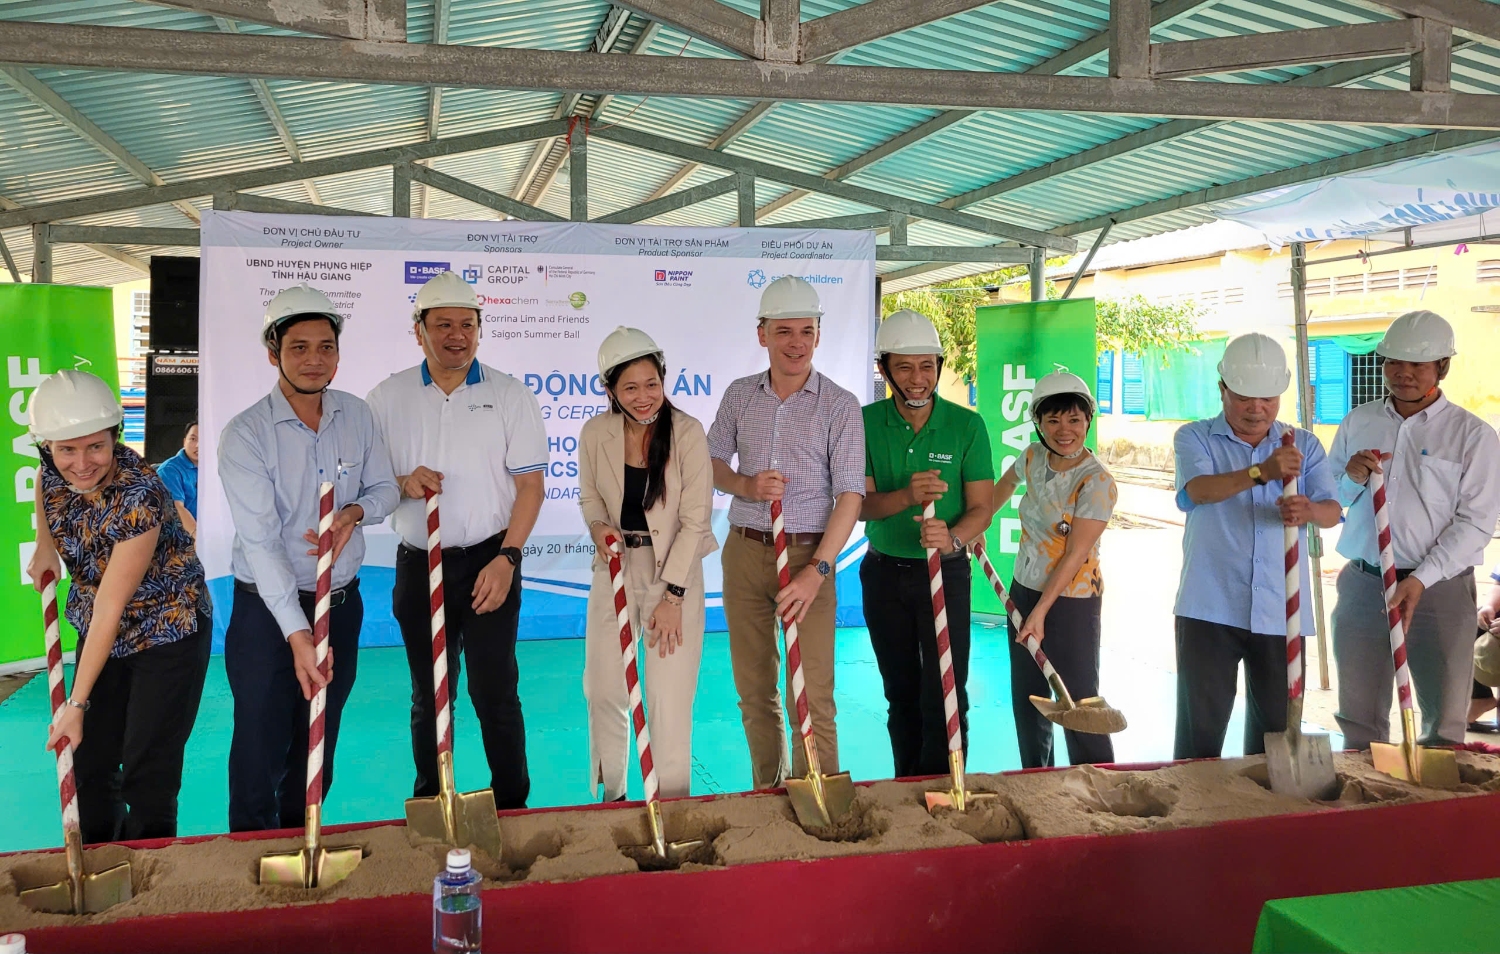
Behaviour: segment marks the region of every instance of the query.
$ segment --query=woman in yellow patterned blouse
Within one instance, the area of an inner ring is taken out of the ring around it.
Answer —
[[[31,396],[30,429],[39,442],[41,465],[37,480],[37,541],[27,571],[38,590],[48,572],[58,576],[65,562],[72,576],[64,615],[80,635],[72,692],[48,734],[49,750],[66,736],[74,748],[80,822],[84,842],[175,837],[184,749],[198,711],[211,645],[211,613],[202,565],[164,484],[139,455],[118,441],[123,414],[109,386],[95,375],[68,369],[46,378]]]
[[[1030,704],[1030,695],[1050,696],[1050,688],[1022,641],[1029,635],[1036,638],[1076,699],[1097,695],[1103,581],[1099,570],[1099,542],[1118,497],[1113,477],[1084,444],[1096,408],[1085,381],[1061,369],[1040,379],[1033,390],[1031,412],[1041,443],[1032,444],[995,484],[994,501],[1008,501],[1023,481],[1027,488],[1019,508],[1022,530],[1010,593],[1024,621],[1019,632],[1011,625],[1011,678],[1013,710],[1023,767],[1053,766],[1053,726]],[[1066,731],[1065,737],[1071,764],[1110,762],[1114,759],[1111,737]]]

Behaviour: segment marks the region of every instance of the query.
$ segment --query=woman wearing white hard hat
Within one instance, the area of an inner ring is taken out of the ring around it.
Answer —
[[[30,427],[39,444],[41,464],[36,482],[37,538],[27,572],[38,591],[47,576],[58,577],[65,562],[71,576],[65,615],[79,634],[74,682],[66,705],[51,727],[48,749],[65,738],[74,746],[81,831],[85,842],[175,837],[184,748],[197,715],[211,646],[211,609],[202,566],[165,485],[135,451],[118,442],[123,413],[108,384],[85,371],[63,370],[42,381],[30,399]]]
[[[1337,719],[1350,749],[1388,740],[1393,679],[1375,513],[1367,482],[1372,471],[1382,471],[1398,582],[1390,604],[1399,609],[1406,624],[1407,655],[1422,717],[1421,743],[1429,746],[1463,742],[1472,687],[1476,585],[1472,568],[1482,561],[1500,510],[1500,437],[1482,418],[1450,402],[1440,388],[1456,352],[1453,329],[1441,316],[1427,310],[1400,315],[1390,326],[1375,351],[1382,357],[1387,397],[1353,408],[1340,425],[1329,456],[1339,476],[1339,498],[1349,508],[1337,549],[1351,561],[1338,576],[1338,600],[1330,622],[1340,685]]]
[[[633,738],[607,554],[611,548],[620,556],[632,629],[644,642],[645,696],[655,767],[663,797],[688,796],[691,782],[693,705],[703,641],[705,605],[702,559],[718,547],[711,529],[712,471],[705,431],[698,420],[674,407],[667,397],[665,354],[643,330],[621,326],[604,339],[598,354],[599,372],[610,401],[611,413],[589,419],[579,434],[579,492],[581,509],[597,551],[588,605],[584,690],[589,713],[592,786],[603,786],[605,800],[624,799]]]
[[[1174,440],[1178,508],[1186,514],[1181,573],[1174,614],[1177,673],[1175,758],[1219,758],[1235,701],[1239,670],[1243,664],[1246,693],[1243,752],[1263,753],[1265,734],[1285,729],[1287,687],[1284,526],[1314,523],[1325,528],[1338,524],[1339,514],[1331,473],[1321,444],[1313,433],[1277,421],[1281,396],[1293,381],[1281,344],[1254,332],[1229,341],[1218,367],[1222,414],[1179,427]],[[1313,633],[1312,599],[1303,597],[1302,632]],[[1312,591],[1307,562],[1302,562],[1301,594]],[[1299,478],[1298,496],[1284,494],[1284,480]],[[1294,436],[1291,447],[1281,442],[1288,431]]]
[[[887,724],[896,778],[937,775],[949,771],[947,720],[930,590],[927,548],[939,551],[961,736],[967,751],[971,573],[967,548],[991,522],[994,468],[986,425],[980,416],[937,395],[944,350],[938,333],[928,317],[903,309],[884,318],[876,333],[876,361],[893,394],[863,408],[866,443],[866,492],[861,513],[870,547],[860,566],[864,613],[888,706]],[[934,504],[934,519],[922,519],[926,504]]]
[[[1116,504],[1117,490],[1112,475],[1084,444],[1097,406],[1084,380],[1061,368],[1037,381],[1031,395],[1031,413],[1038,437],[995,484],[993,500],[1008,501],[1023,481],[1027,487],[1019,509],[1022,531],[1010,593],[1024,621],[1019,631],[1010,624],[1012,706],[1023,767],[1053,766],[1053,727],[1030,703],[1031,696],[1049,696],[1050,689],[1023,642],[1034,635],[1076,699],[1099,695],[1099,656],[1103,582],[1099,564],[1099,541]],[[1071,764],[1113,762],[1111,737],[1064,730]]]

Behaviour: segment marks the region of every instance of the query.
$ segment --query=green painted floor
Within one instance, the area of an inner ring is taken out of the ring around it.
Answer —
[[[325,819],[330,824],[400,817],[412,784],[408,720],[409,682],[403,649],[362,649],[358,680],[345,710],[338,748],[335,782],[327,803]],[[583,640],[523,641],[518,646],[534,808],[590,802],[588,744],[582,688]],[[10,806],[0,817],[0,851],[56,846],[61,842],[54,760],[44,751],[47,698],[46,678],[38,676],[0,705],[0,803]],[[695,709],[693,794],[743,791],[751,786],[749,763],[732,680],[727,634],[707,635]],[[865,629],[844,629],[838,633],[836,683],[842,765],[857,779],[890,778],[892,765],[879,675]],[[223,832],[227,826],[227,758],[232,728],[232,701],[220,655],[211,660],[202,706],[188,748],[180,806],[179,833],[185,835]],[[972,771],[998,771],[1019,766],[1009,703],[1009,662],[1001,631],[976,626],[969,684]],[[484,787],[489,780],[476,722],[465,690],[461,687],[456,726],[457,782],[461,791]],[[632,798],[640,798],[639,773],[631,773]]]

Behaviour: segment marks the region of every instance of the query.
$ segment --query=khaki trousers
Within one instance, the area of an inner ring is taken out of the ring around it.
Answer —
[[[789,775],[787,723],[783,719],[781,641],[775,614],[775,597],[779,587],[774,547],[747,539],[732,528],[722,551],[724,611],[729,629],[733,670],[751,760],[754,786],[758,789],[779,787]],[[807,696],[822,771],[827,775],[838,771],[834,692],[834,643],[837,601],[834,574],[829,575],[797,631]],[[792,725],[791,776],[807,774],[806,758],[796,728],[798,722],[788,672],[784,706]],[[788,547],[788,566],[793,577],[809,563],[815,549],[814,545]]]
[[[693,707],[703,645],[705,596],[701,568],[695,564],[682,605],[682,644],[664,658],[650,646],[646,624],[665,591],[665,583],[658,579],[653,548],[626,548],[622,558],[627,610],[636,642],[637,667],[642,683],[654,764],[662,797],[681,797],[691,794]],[[583,685],[588,711],[592,788],[603,784],[605,801],[625,796],[627,776],[639,770],[611,582],[607,566],[594,571],[589,598]]]

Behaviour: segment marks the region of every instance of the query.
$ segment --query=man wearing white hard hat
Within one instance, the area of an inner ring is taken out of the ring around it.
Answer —
[[[702,558],[718,547],[711,526],[713,470],[702,423],[672,405],[666,394],[666,353],[640,329],[620,327],[605,338],[598,352],[599,373],[610,402],[611,413],[590,418],[579,433],[579,493],[581,509],[596,548],[589,599],[583,688],[588,707],[591,786],[602,787],[605,801],[623,800],[635,743],[620,647],[620,628],[608,563],[610,548],[620,557],[630,625],[643,644],[644,694],[660,795],[669,798],[691,794],[693,706],[703,643],[705,604]]]
[[[1282,346],[1265,335],[1254,333],[1231,339],[1218,366],[1222,414],[1182,426],[1175,436],[1177,505],[1186,515],[1180,584],[1175,607],[1177,702],[1174,758],[1219,758],[1235,698],[1238,670],[1243,663],[1246,689],[1244,753],[1263,753],[1265,733],[1285,730],[1287,690],[1285,553],[1284,527],[1312,523],[1327,529],[1337,524],[1341,514],[1331,470],[1321,443],[1312,432],[1277,421],[1281,397],[1293,381]],[[1302,633],[1314,632],[1311,599],[1301,601]],[[1301,565],[1300,593],[1312,591],[1307,561]],[[1285,495],[1283,481],[1298,477],[1298,495]],[[1281,444],[1287,430],[1295,437],[1291,446]]]
[[[64,613],[79,634],[74,677],[67,701],[49,729],[48,749],[66,741],[73,746],[80,829],[84,843],[175,837],[185,747],[198,711],[211,647],[211,607],[202,566],[165,485],[135,452],[118,441],[123,412],[108,384],[90,373],[68,369],[44,379],[30,397],[30,431],[37,440],[40,463],[36,478],[36,545],[26,570],[37,590],[60,575],[65,562],[71,576]]]
[[[267,305],[260,338],[277,378],[269,394],[233,418],[220,436],[217,466],[235,529],[231,567],[235,579],[233,606],[225,638],[224,662],[234,701],[234,729],[229,762],[229,823],[231,832],[296,827],[303,825],[309,702],[320,686],[328,685],[325,728],[324,793],[331,787],[341,713],[356,678],[363,610],[358,575],[366,551],[361,523],[382,521],[397,504],[398,491],[386,451],[365,401],[329,387],[339,364],[339,338],[345,321],[325,295],[305,284],[280,291]],[[328,680],[318,670],[312,637],[320,483],[335,484]]]
[[[863,408],[866,445],[866,494],[861,514],[870,544],[860,569],[865,617],[888,704],[888,727],[896,777],[939,775],[950,770],[943,689],[933,614],[927,548],[939,550],[961,734],[967,752],[967,681],[970,649],[970,570],[967,545],[982,534],[991,521],[994,470],[987,430],[981,416],[936,394],[942,369],[943,345],[929,318],[908,309],[886,316],[876,332],[876,362],[893,395]],[[924,506],[933,502],[934,519],[923,520]]]
[[[1337,548],[1350,561],[1338,578],[1338,601],[1331,620],[1339,683],[1338,722],[1349,748],[1365,748],[1373,741],[1387,741],[1394,676],[1374,509],[1368,482],[1372,470],[1383,472],[1397,582],[1391,606],[1400,610],[1405,624],[1406,650],[1422,720],[1421,744],[1462,743],[1472,686],[1476,588],[1473,567],[1482,561],[1500,510],[1500,439],[1486,421],[1448,401],[1440,387],[1456,351],[1452,327],[1440,316],[1427,310],[1400,315],[1390,326],[1375,351],[1382,357],[1387,397],[1353,408],[1340,425],[1329,456],[1340,475],[1337,489],[1349,512]]]
[[[1039,440],[1027,448],[994,486],[993,499],[1007,502],[1023,482],[1027,488],[1018,509],[1022,528],[1010,593],[1023,620],[1019,629],[1010,621],[1011,698],[1019,752],[1025,769],[1054,765],[1054,727],[1029,701],[1036,696],[1047,697],[1052,690],[1024,642],[1034,636],[1076,699],[1098,696],[1103,586],[1098,547],[1119,496],[1113,476],[1084,444],[1097,406],[1086,381],[1062,368],[1037,380],[1031,395],[1031,417]],[[1114,762],[1111,736],[1066,729],[1064,733],[1070,764]]]
[[[834,565],[858,518],[865,488],[865,447],[859,400],[812,367],[822,311],[816,291],[802,278],[784,275],[765,287],[757,314],[759,344],[768,351],[769,370],[734,381],[725,391],[708,436],[715,488],[734,497],[729,513],[730,531],[723,550],[724,609],[729,629],[733,668],[756,788],[778,787],[788,776],[788,741],[783,720],[778,618],[797,621],[809,709],[824,773],[838,773],[834,694],[834,642],[837,602]],[[791,584],[779,587],[770,509],[772,500],[781,500]],[[791,752],[791,772],[806,775],[804,749],[797,745]]]
[[[424,361],[381,382],[367,395],[377,428],[390,454],[402,497],[391,522],[399,537],[392,605],[406,647],[412,687],[410,728],[415,769],[414,797],[436,797],[440,788],[432,662],[425,492],[439,493],[450,703],[456,697],[462,657],[469,663],[468,687],[483,739],[497,808],[524,808],[530,787],[515,648],[522,598],[520,563],[524,547],[542,508],[548,449],[545,427],[535,394],[515,378],[477,361],[476,354],[482,334],[481,305],[473,287],[454,272],[444,270],[419,288],[410,322]]]

